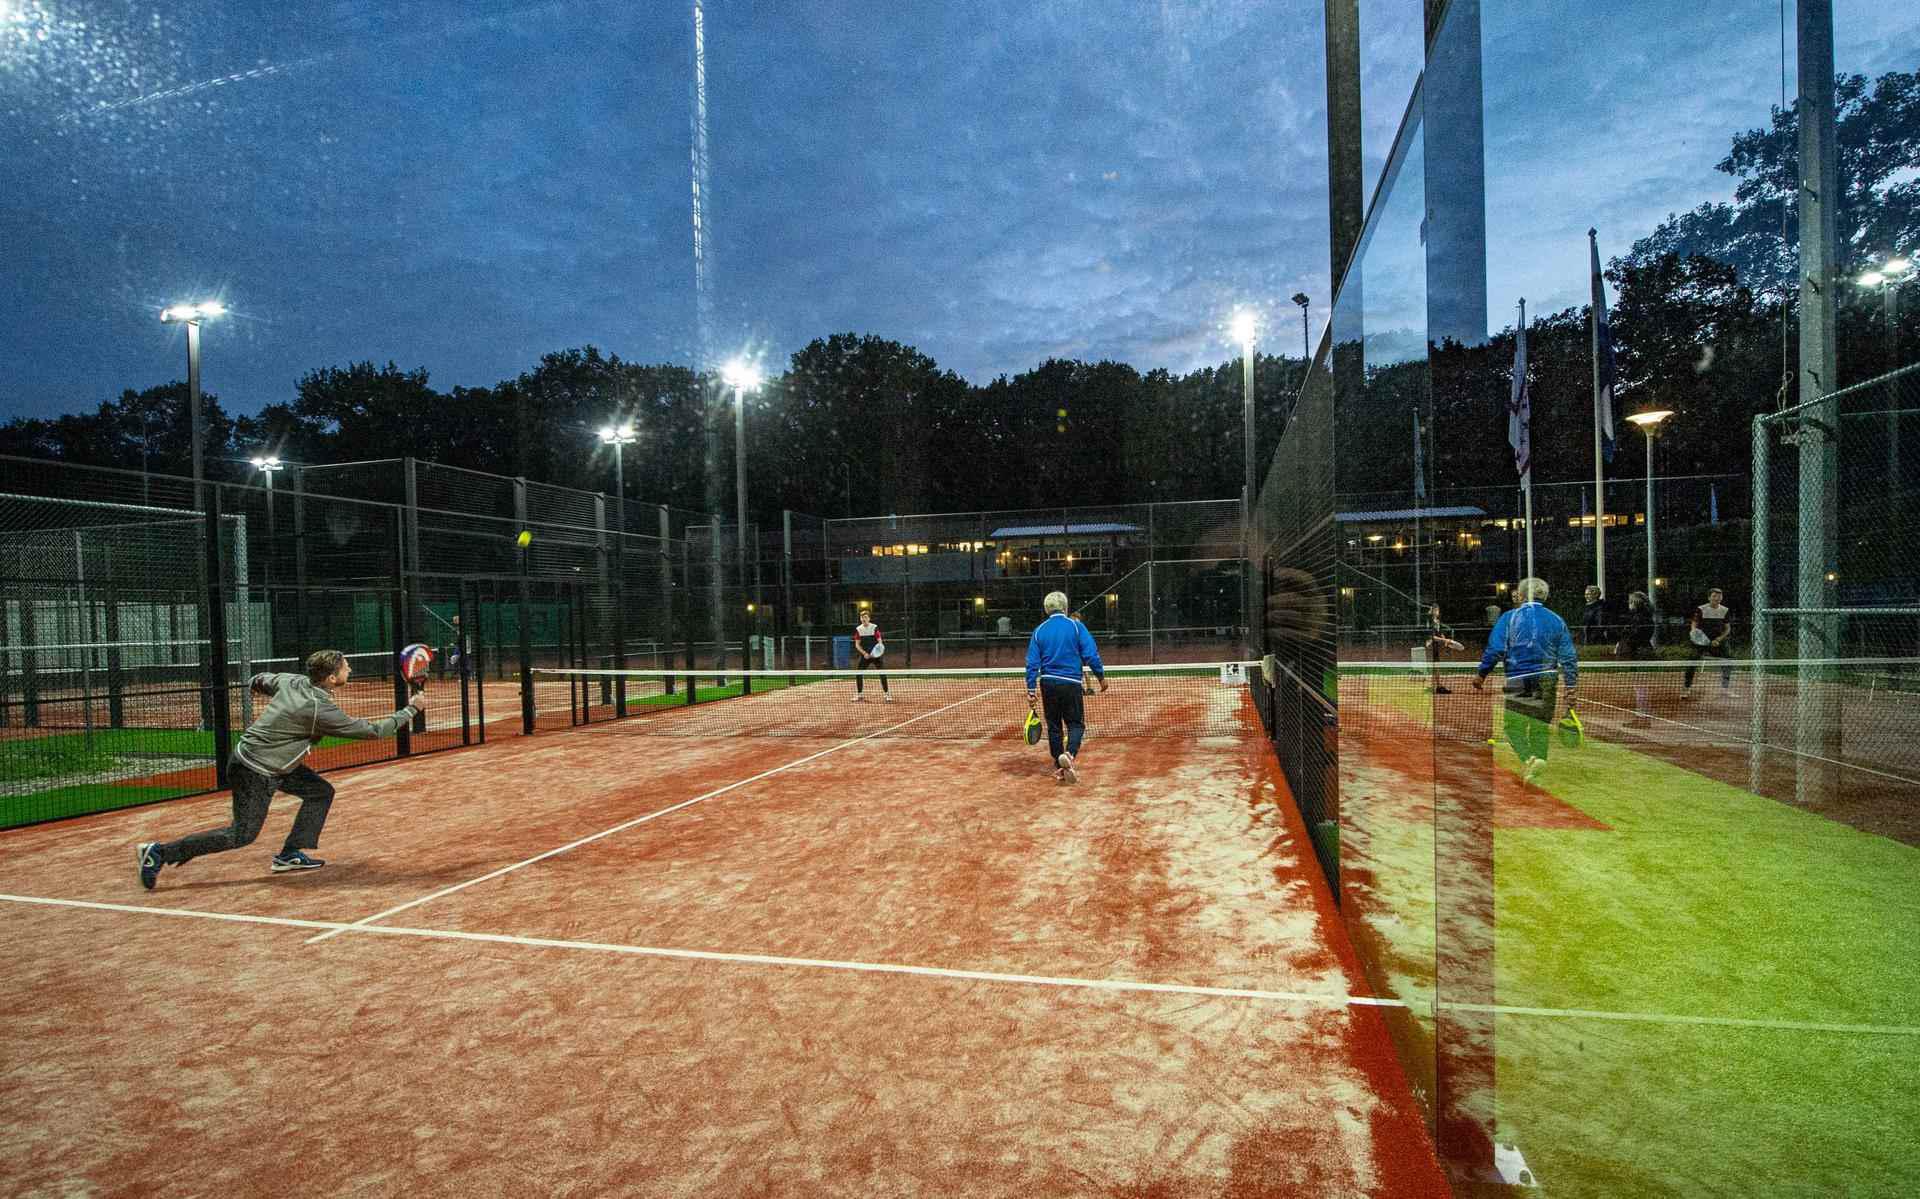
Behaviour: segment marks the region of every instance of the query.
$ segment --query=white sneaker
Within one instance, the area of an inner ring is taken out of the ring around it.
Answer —
[[[852,698],[852,702],[864,702],[865,698],[863,694],[856,693],[856,695]]]
[[[883,693],[883,702],[888,703],[894,702],[890,692]]]
[[[1061,779],[1066,784],[1071,785],[1078,783],[1078,777],[1074,765],[1074,756],[1070,753],[1064,752],[1056,759]]]
[[[1532,783],[1545,768],[1547,764],[1546,760],[1538,757],[1528,758],[1523,768],[1522,778],[1524,783]]]

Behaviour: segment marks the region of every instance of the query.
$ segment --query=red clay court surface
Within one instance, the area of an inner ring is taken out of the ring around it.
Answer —
[[[1239,733],[1196,740],[1089,738],[1080,787],[1055,787],[1043,758],[1012,735],[969,741],[648,738],[615,723],[336,773],[339,790],[316,873],[267,874],[294,802],[281,799],[255,845],[164,871],[154,893],[136,882],[134,843],[225,823],[228,797],[207,796],[0,834],[11,1015],[0,1030],[0,1191],[123,1195],[346,1194],[1444,1196],[1427,1132],[1358,967],[1241,691],[1222,688],[1213,702],[1237,706]],[[871,708],[876,731],[925,715],[906,702]]]

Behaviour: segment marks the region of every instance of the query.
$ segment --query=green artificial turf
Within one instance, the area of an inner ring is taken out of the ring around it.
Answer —
[[[1539,789],[1606,828],[1542,827],[1505,815],[1495,840],[1495,1003],[1548,1012],[1495,1016],[1497,1071],[1494,1119],[1499,1139],[1516,1143],[1550,1195],[1707,1194],[1909,1195],[1920,1189],[1910,1130],[1920,1126],[1920,1096],[1911,1065],[1920,1054],[1920,955],[1912,950],[1920,916],[1920,850],[1759,796],[1616,744],[1593,741],[1575,751],[1556,744]],[[1352,905],[1377,970],[1396,994],[1422,1008],[1434,997],[1434,953],[1474,941],[1450,911],[1446,933],[1436,938],[1435,846],[1432,785],[1358,756],[1342,761],[1344,845],[1366,876],[1364,901]],[[1365,701],[1426,720],[1428,698],[1412,687],[1368,686]],[[1505,742],[1485,756],[1488,774],[1518,770]],[[1445,1040],[1472,1018],[1443,1012],[1435,1035]]]
[[[20,796],[0,797],[0,829],[120,808],[172,798],[192,793],[197,789],[189,785],[163,787],[109,783],[61,787]]]

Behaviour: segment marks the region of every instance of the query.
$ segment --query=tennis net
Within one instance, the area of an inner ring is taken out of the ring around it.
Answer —
[[[534,670],[537,692],[565,684],[572,725],[616,720],[618,703],[607,697],[624,689],[626,714],[622,727],[650,734],[694,736],[892,737],[918,739],[1020,738],[1029,709],[1022,668],[870,670],[754,671]],[[1107,692],[1089,687],[1083,708],[1089,737],[1140,737],[1197,738],[1233,736],[1256,720],[1247,701],[1246,673],[1258,664],[1218,662],[1107,667]],[[608,689],[607,680],[625,685]]]

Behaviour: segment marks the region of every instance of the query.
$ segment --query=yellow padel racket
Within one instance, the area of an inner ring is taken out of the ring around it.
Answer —
[[[1580,747],[1584,739],[1584,727],[1574,708],[1570,706],[1559,722],[1560,738],[1563,744],[1571,749]]]
[[[1030,708],[1029,714],[1024,723],[1024,734],[1027,745],[1031,746],[1037,743],[1041,734],[1042,723],[1037,713]]]

